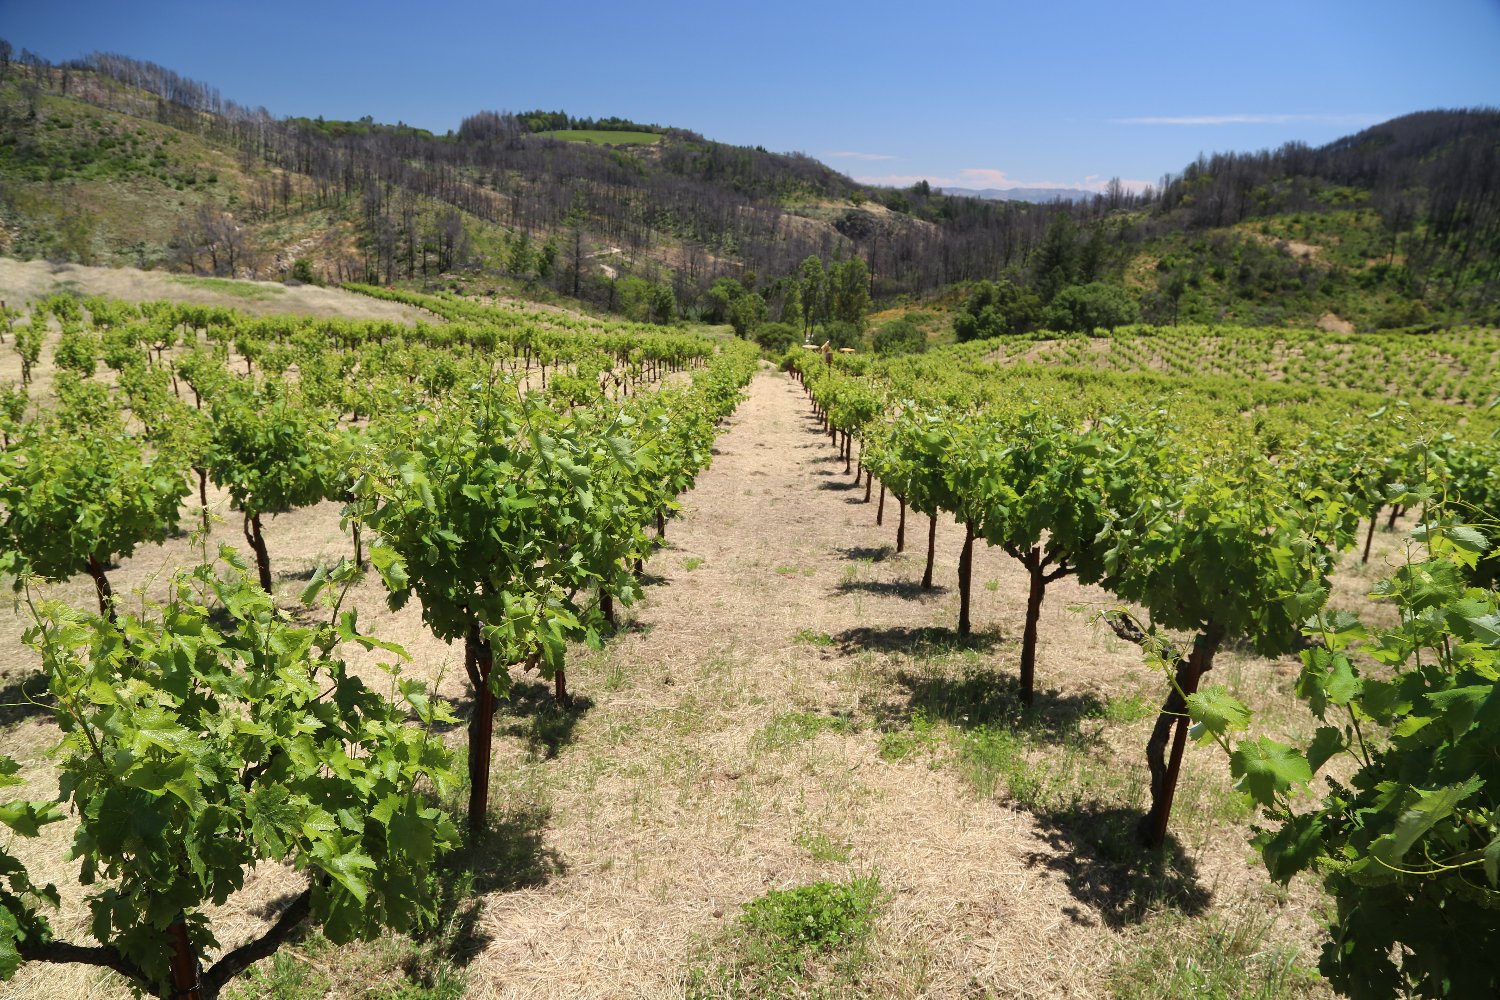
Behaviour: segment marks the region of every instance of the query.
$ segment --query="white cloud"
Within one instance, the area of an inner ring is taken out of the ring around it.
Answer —
[[[884,161],[898,158],[891,154],[885,154],[854,151],[836,151],[823,154],[828,158],[849,159],[864,161]]]
[[[952,186],[960,186],[974,188],[1005,188],[1029,186],[1056,186],[1051,184],[1041,185],[1032,185],[1015,180],[1002,170],[987,168],[967,168],[959,171],[960,183]]]
[[[1337,125],[1370,125],[1383,120],[1386,116],[1366,114],[1224,114],[1220,115],[1152,116],[1119,118],[1111,120],[1114,124],[1127,125],[1206,126],[1242,124],[1282,124],[1305,123]]]

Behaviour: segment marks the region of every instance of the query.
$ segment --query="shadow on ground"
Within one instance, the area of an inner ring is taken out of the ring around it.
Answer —
[[[544,807],[532,805],[502,814],[490,814],[487,830],[478,836],[471,836],[463,847],[446,858],[439,874],[438,920],[426,934],[413,935],[431,946],[446,960],[459,968],[468,964],[484,950],[493,937],[483,930],[484,896],[542,886],[567,870],[561,855],[543,842],[550,811]]]
[[[1051,849],[1026,855],[1027,865],[1056,871],[1081,907],[1064,910],[1075,923],[1090,925],[1097,920],[1115,929],[1139,923],[1161,909],[1171,909],[1191,917],[1205,911],[1213,895],[1201,885],[1195,863],[1170,833],[1164,846],[1152,850],[1141,845],[1137,832],[1144,815],[1140,809],[1089,804],[1053,812],[1034,811],[1040,838]]]
[[[497,700],[495,732],[524,741],[532,754],[547,759],[553,759],[562,748],[572,742],[577,725],[594,705],[593,700],[584,695],[574,695],[567,706],[558,706],[550,683],[531,679],[512,680],[509,697]],[[453,703],[456,722],[434,727],[437,731],[446,732],[466,728],[476,702],[469,691],[463,698]]]
[[[12,726],[29,719],[51,716],[53,703],[49,689],[49,680],[46,674],[37,672],[22,677],[9,679],[0,690],[0,727]]]
[[[921,600],[935,598],[947,593],[949,588],[938,585],[924,589],[918,581],[845,581],[838,584],[834,589],[836,595],[859,593],[894,597],[907,600]]]
[[[631,618],[626,620],[615,629],[614,635],[632,635],[649,636],[655,629],[658,624],[635,618]]]
[[[1019,679],[1014,675],[985,670],[968,672],[959,677],[903,670],[895,674],[894,683],[907,694],[904,703],[889,704],[883,711],[885,725],[907,723],[918,714],[962,730],[999,726],[1041,743],[1075,743],[1084,737],[1079,725],[1083,720],[1101,716],[1104,706],[1092,693],[1063,695],[1055,690],[1036,691],[1032,705],[1022,703]]]
[[[473,877],[472,891],[476,893],[509,892],[546,885],[555,875],[565,874],[566,866],[562,856],[544,843],[544,832],[550,817],[550,808],[538,805],[530,805],[501,815],[491,814],[488,830],[455,856],[452,864],[454,868],[470,872]]]
[[[840,557],[853,561],[882,562],[894,555],[896,550],[890,545],[881,545],[879,546],[856,546],[840,548],[835,550]]]
[[[577,725],[593,706],[593,701],[585,695],[574,695],[569,705],[561,706],[555,701],[550,683],[526,680],[512,683],[509,699],[500,703],[496,728],[502,733],[525,741],[531,752],[546,759],[554,758],[562,747],[572,743]]]
[[[870,651],[906,653],[915,656],[930,656],[963,651],[991,651],[1006,640],[997,632],[990,631],[961,636],[951,629],[943,627],[925,627],[911,628],[898,626],[886,628],[859,627],[846,630],[833,637],[836,645],[845,653]]]

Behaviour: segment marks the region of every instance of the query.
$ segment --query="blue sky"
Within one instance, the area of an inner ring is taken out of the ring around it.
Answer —
[[[924,177],[941,187],[1098,186],[1112,176],[1144,184],[1179,170],[1201,152],[1262,149],[1295,139],[1318,144],[1405,112],[1441,107],[1500,105],[1500,0],[1217,2],[889,3],[874,2],[650,3],[324,3],[317,0],[239,4],[101,0],[0,0],[0,36],[57,61],[104,49],[155,62],[218,87],[225,96],[278,114],[403,121],[444,132],[476,110],[564,109],[576,115],[615,115],[687,127],[723,141],[808,153],[863,181],[906,184]]]

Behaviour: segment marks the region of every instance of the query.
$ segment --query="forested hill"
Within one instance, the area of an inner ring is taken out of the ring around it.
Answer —
[[[445,136],[407,125],[276,118],[155,65],[102,53],[60,66],[0,42],[0,252],[267,277],[305,276],[390,282],[466,270],[514,277],[613,308],[641,300],[640,285],[671,283],[679,309],[690,313],[716,279],[730,275],[764,296],[772,318],[787,310],[787,279],[808,255],[864,261],[875,300],[938,295],[955,283],[1004,277],[1046,299],[1067,287],[1101,281],[1123,288],[1149,319],[1227,319],[1265,323],[1309,322],[1330,311],[1365,325],[1497,319],[1500,197],[1495,190],[1500,113],[1488,110],[1409,115],[1318,149],[1290,144],[1276,151],[1201,158],[1155,193],[1112,189],[1084,201],[1042,204],[948,196],[923,184],[902,190],[865,187],[805,155],[717,143],[686,129],[554,112],[478,112]]]
[[[1291,240],[1301,233],[1312,256],[1362,273],[1365,286],[1390,285],[1390,290],[1407,293],[1411,301],[1445,299],[1464,313],[1495,322],[1500,295],[1500,112],[1490,109],[1421,112],[1403,116],[1316,148],[1293,142],[1269,152],[1202,157],[1179,176],[1168,180],[1152,209],[1145,232],[1210,232],[1261,222],[1249,231]]]

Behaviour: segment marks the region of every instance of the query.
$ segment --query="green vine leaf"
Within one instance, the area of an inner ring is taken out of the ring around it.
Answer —
[[[1193,725],[1190,730],[1190,736],[1200,745],[1206,745],[1224,737],[1229,733],[1243,731],[1248,728],[1251,716],[1250,709],[1220,686],[1211,686],[1187,697],[1187,710]]]
[[[1278,796],[1288,793],[1293,787],[1306,785],[1311,781],[1313,773],[1305,756],[1293,747],[1262,737],[1252,741],[1241,742],[1231,755],[1231,773],[1237,780],[1237,787],[1249,793],[1256,802],[1264,806],[1274,805]]]

